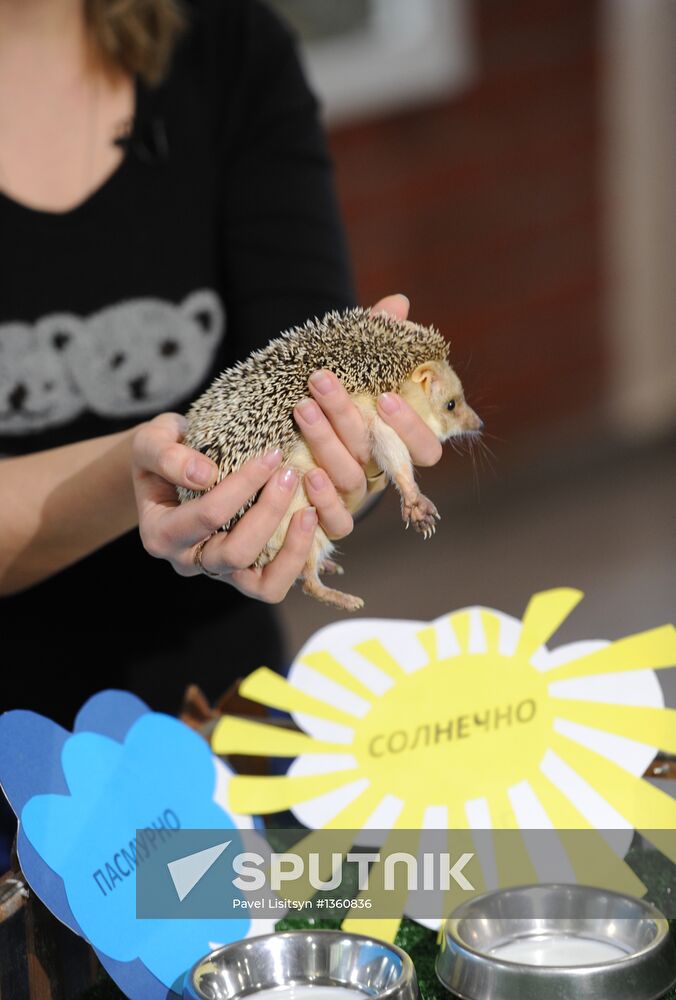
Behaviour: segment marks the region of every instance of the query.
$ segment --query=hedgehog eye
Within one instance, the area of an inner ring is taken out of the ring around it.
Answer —
[[[454,410],[456,405],[456,401],[452,398],[447,404],[447,409],[448,411],[452,411]]]

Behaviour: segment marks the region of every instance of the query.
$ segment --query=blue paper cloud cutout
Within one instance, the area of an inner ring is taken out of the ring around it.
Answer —
[[[118,877],[111,889],[96,871],[106,872],[106,865],[134,838],[136,826],[151,826],[170,810],[184,828],[234,829],[234,820],[212,800],[216,777],[214,759],[206,742],[176,719],[149,712],[136,719],[122,744],[100,733],[78,732],[68,738],[62,748],[62,766],[70,795],[38,795],[28,800],[21,813],[23,832],[48,865],[64,880],[69,906],[84,936],[115,963],[139,960],[169,989],[198,958],[210,950],[211,942],[225,942],[244,937],[250,931],[250,920],[136,920],[135,877]]]
[[[19,816],[26,802],[35,795],[50,793],[69,794],[61,766],[61,752],[70,733],[52,721],[34,712],[23,710],[12,710],[0,715],[0,783],[14,812]],[[82,707],[75,720],[74,732],[95,731],[122,741],[129,729],[140,715],[151,712],[147,705],[129,691],[105,690],[92,696]],[[24,877],[35,893],[59,919],[78,935],[83,933],[70,909],[62,878],[49,867],[29,841],[20,824],[17,839],[17,851]],[[93,947],[101,963],[126,996],[146,1000],[175,1000],[178,994],[162,985],[138,959],[131,962],[118,962]]]

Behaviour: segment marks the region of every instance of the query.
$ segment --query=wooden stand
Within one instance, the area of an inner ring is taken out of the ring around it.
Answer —
[[[88,989],[95,981],[100,971],[100,966],[90,946],[58,921],[27,887],[19,872],[9,872],[0,878],[0,1000],[73,1000]]]

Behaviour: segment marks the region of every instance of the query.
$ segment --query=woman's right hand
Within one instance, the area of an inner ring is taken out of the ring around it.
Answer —
[[[216,574],[246,595],[268,603],[279,603],[300,575],[308,558],[318,520],[315,508],[309,507],[294,513],[283,545],[273,560],[261,569],[252,566],[286,513],[297,486],[297,477],[293,471],[280,469],[282,456],[279,450],[249,461],[201,496],[182,504],[177,499],[176,486],[202,491],[216,482],[218,471],[215,463],[181,443],[185,428],[185,418],[173,413],[163,413],[137,429],[132,442],[132,472],[138,510],[141,539],[149,555],[168,560],[176,571],[185,577],[201,573],[194,557],[198,546],[204,543],[201,554],[202,567],[210,574]],[[260,497],[228,534],[218,530],[260,489]]]

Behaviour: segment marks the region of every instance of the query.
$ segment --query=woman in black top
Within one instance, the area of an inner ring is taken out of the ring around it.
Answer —
[[[213,539],[204,549],[204,568],[226,575],[227,587],[198,574],[192,560],[196,543],[209,534],[203,499],[175,510],[175,484],[206,486],[215,474],[204,458],[180,445],[181,413],[220,371],[288,327],[354,301],[329,164],[317,114],[288,31],[259,0],[197,0],[184,6],[182,33],[171,0],[118,4],[106,0],[0,0],[0,456],[0,628],[3,661],[0,708],[31,708],[69,726],[77,709],[92,692],[112,685],[134,690],[158,710],[177,711],[185,684],[193,679],[214,699],[236,678],[262,663],[284,667],[276,620],[266,602],[280,601],[301,569],[317,518],[338,538],[352,527],[340,497],[365,494],[365,440],[360,418],[334,377],[323,395],[321,373],[308,392],[320,403],[302,405],[295,415],[325,475],[306,489],[317,511],[296,515],[286,546],[263,576],[246,569],[282,517],[291,496],[274,464],[253,463],[209,493],[209,517],[222,524],[232,503],[267,483],[260,500],[241,523],[238,539]],[[393,397],[394,413],[380,412],[405,439],[419,465],[437,461],[439,444],[403,402]],[[407,300],[395,296],[380,305],[405,317]]]

